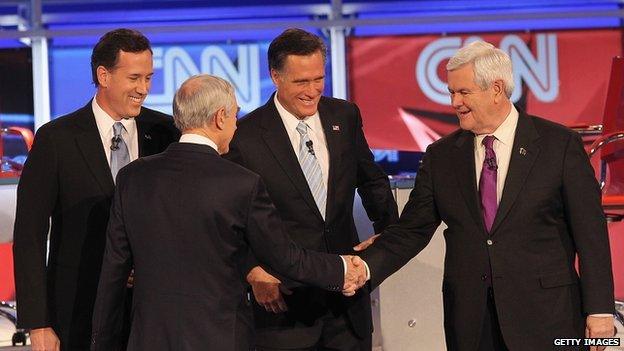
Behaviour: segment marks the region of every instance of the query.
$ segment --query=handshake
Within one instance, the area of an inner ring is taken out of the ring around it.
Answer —
[[[365,284],[369,277],[368,276],[366,265],[360,257],[356,256],[345,255],[341,256],[347,263],[347,269],[345,276],[344,284],[342,292],[344,296],[353,296],[357,289],[361,288]],[[380,234],[376,234],[357,245],[353,248],[355,252],[364,250],[374,243],[374,241],[378,238]]]
[[[346,270],[344,279],[344,283],[342,293],[346,296],[351,296],[355,295],[356,291],[363,286],[366,282],[368,277],[367,270],[366,266],[364,262],[361,258],[357,256],[344,255],[340,257],[342,257],[346,263]]]

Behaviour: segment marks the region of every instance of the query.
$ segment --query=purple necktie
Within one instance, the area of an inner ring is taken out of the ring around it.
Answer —
[[[493,149],[493,144],[496,137],[489,135],[483,139],[482,143],[485,147],[485,157],[482,168],[479,185],[480,196],[484,222],[488,233],[490,232],[497,210],[497,167],[496,155]]]

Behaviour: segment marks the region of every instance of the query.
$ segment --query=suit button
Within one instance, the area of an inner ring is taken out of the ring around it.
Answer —
[[[487,274],[483,274],[481,277],[482,282],[483,281],[487,280],[488,277]]]
[[[486,242],[488,246],[489,246],[493,245],[493,241],[489,239],[486,241]]]

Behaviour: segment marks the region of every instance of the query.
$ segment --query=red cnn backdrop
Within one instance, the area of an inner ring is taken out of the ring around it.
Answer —
[[[529,113],[553,120],[563,124],[584,123],[601,124],[612,57],[622,54],[622,33],[618,30],[576,30],[532,33],[516,33],[470,34],[454,36],[395,36],[350,38],[348,44],[348,60],[350,88],[350,99],[358,104],[362,112],[365,132],[371,148],[422,151],[432,141],[458,128],[457,120],[445,94],[446,71],[445,66],[450,56],[467,41],[476,37],[489,42],[509,53],[514,63],[515,75],[521,74],[521,82],[516,77],[516,89],[521,95],[515,104]],[[428,67],[423,73],[418,70],[419,65]]]

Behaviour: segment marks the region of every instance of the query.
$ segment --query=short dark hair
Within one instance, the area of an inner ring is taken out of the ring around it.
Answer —
[[[283,67],[286,59],[288,55],[294,55],[305,56],[313,54],[320,50],[324,63],[326,59],[326,46],[322,39],[313,34],[298,28],[290,28],[283,32],[271,42],[268,52],[269,69],[273,69],[280,71]]]
[[[149,40],[141,33],[135,30],[120,28],[108,32],[101,37],[95,46],[92,52],[91,59],[92,79],[95,86],[99,85],[97,77],[97,67],[102,66],[109,70],[114,68],[118,61],[120,51],[135,53],[142,52],[148,50],[152,52]]]

